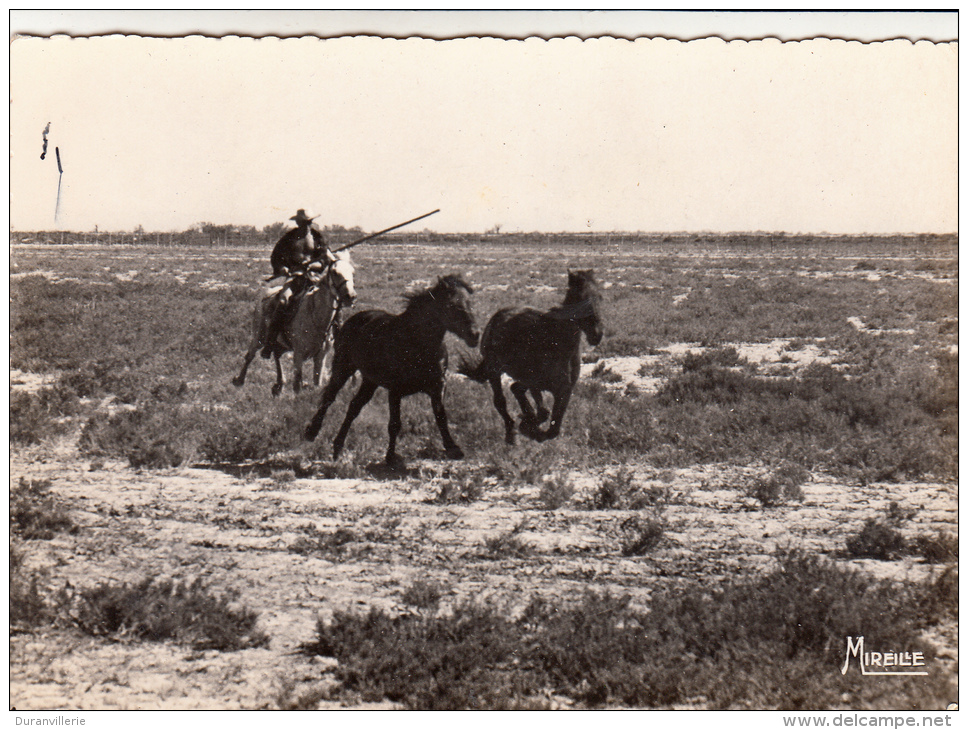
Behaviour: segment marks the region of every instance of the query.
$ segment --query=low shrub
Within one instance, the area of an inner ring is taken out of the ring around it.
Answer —
[[[319,702],[332,700],[332,688],[326,684],[314,686],[301,692],[297,691],[297,682],[291,678],[283,681],[275,697],[275,701],[278,709],[286,711],[302,711],[319,709]]]
[[[122,403],[133,404],[150,392],[154,388],[159,388],[160,384],[145,375],[133,372],[124,365],[107,362],[92,362],[84,365],[64,375],[60,382],[62,386],[74,392],[81,398],[114,396]]]
[[[911,552],[921,556],[929,563],[946,563],[957,562],[958,556],[958,538],[940,529],[934,536],[920,535],[914,538]]]
[[[515,486],[523,484],[534,485],[541,484],[545,477],[552,474],[561,457],[558,445],[553,443],[535,444],[529,440],[519,438],[519,443],[513,447],[505,448],[490,448],[486,454],[485,473],[495,478],[500,484]]]
[[[623,502],[633,487],[633,481],[635,474],[635,470],[623,465],[613,474],[606,474],[602,479],[594,495],[592,504],[595,509],[620,509]]]
[[[912,478],[928,474],[956,473],[955,442],[958,429],[953,419],[941,420],[937,414],[957,414],[948,380],[922,384],[923,373],[914,368],[893,379],[872,375],[850,378],[828,365],[814,363],[803,370],[799,377],[767,378],[705,362],[671,377],[652,399],[653,443],[648,450],[667,445],[676,448],[676,465],[717,461],[741,462],[756,458],[781,458],[809,468],[819,467],[864,481]],[[878,353],[876,357],[890,362],[891,352]],[[865,365],[866,372],[878,372],[874,365]]]
[[[23,444],[27,445],[39,443],[54,433],[53,420],[48,412],[42,409],[37,399],[29,393],[13,392],[10,397],[9,408],[9,437],[12,444]]]
[[[884,689],[828,669],[842,663],[845,637],[863,635],[870,645],[920,649],[919,626],[940,620],[958,583],[946,577],[926,587],[883,582],[815,557],[794,552],[779,554],[776,567],[762,576],[727,582],[719,586],[695,585],[655,591],[647,612],[633,608],[629,598],[588,592],[576,603],[535,597],[512,619],[506,609],[486,602],[457,604],[452,614],[406,614],[393,617],[375,608],[364,614],[337,611],[330,621],[318,620],[315,640],[303,646],[305,653],[336,657],[339,693],[374,701],[388,699],[411,709],[500,709],[534,706],[535,698],[548,693],[564,695],[586,706],[662,707],[701,698],[712,709],[741,708],[820,709],[840,704],[846,691],[861,705],[880,696]],[[951,688],[942,676],[930,684],[907,685],[898,677],[892,706],[920,705],[926,692],[942,696]]]
[[[682,372],[689,372],[703,370],[712,367],[727,368],[740,366],[749,364],[745,359],[741,357],[736,349],[730,346],[717,346],[698,353],[689,352],[683,357],[681,365]]]
[[[663,520],[653,517],[634,518],[624,525],[625,536],[622,542],[622,555],[626,557],[641,555],[651,551],[661,541],[665,528],[665,524]]]
[[[305,476],[313,476],[324,479],[337,479],[341,480],[360,479],[366,476],[367,472],[365,464],[358,462],[355,458],[351,460],[343,459],[336,462],[315,463],[308,467]],[[302,468],[299,473],[303,473]]]
[[[287,407],[282,403],[259,401],[257,396],[246,396],[233,408],[212,408],[170,400],[146,400],[133,409],[112,414],[96,414],[84,427],[79,442],[80,452],[94,456],[124,458],[135,468],[169,468],[184,465],[197,458],[216,464],[237,464],[249,461],[265,461],[299,443],[308,418],[306,414],[311,404],[307,402],[300,408]]]
[[[622,465],[616,471],[606,473],[601,479],[596,489],[583,505],[589,509],[610,510],[638,510],[648,508],[661,508],[668,504],[672,496],[671,488],[665,487],[642,487],[634,485],[635,469]]]
[[[592,370],[589,374],[589,377],[603,383],[617,383],[622,381],[622,376],[609,368],[604,361],[600,361]]]
[[[891,526],[873,518],[868,518],[859,532],[846,540],[846,553],[853,558],[870,558],[887,561],[897,559],[907,552],[907,545],[904,538],[898,530]]]
[[[482,476],[476,472],[457,479],[445,479],[441,484],[438,494],[431,501],[436,504],[467,504],[477,501],[482,498],[484,491],[484,482]]]
[[[628,509],[643,509],[647,508],[658,509],[663,508],[673,500],[674,494],[673,490],[667,486],[651,486],[651,487],[639,489],[635,491],[633,497],[629,502]]]
[[[209,592],[200,579],[181,583],[166,579],[147,578],[136,584],[101,584],[77,593],[74,600],[74,621],[83,631],[95,636],[126,636],[153,641],[173,640],[199,649],[236,650],[266,645],[269,637],[256,627],[258,613],[245,607],[234,607],[235,595],[216,596]]]
[[[484,546],[486,550],[485,557],[492,559],[522,558],[530,555],[535,551],[531,545],[522,541],[518,534],[527,527],[524,521],[509,530],[484,539]]]
[[[47,583],[47,577],[39,573],[25,570],[23,553],[16,540],[12,540],[10,546],[9,577],[9,610],[10,632],[14,633],[19,630],[26,629],[53,622],[54,612],[48,602],[45,591],[41,587],[41,583]]]
[[[684,363],[682,373],[668,380],[656,395],[656,399],[661,405],[668,406],[673,404],[694,403],[707,405],[712,404],[728,404],[760,398],[774,391],[775,387],[772,382],[757,378],[745,373],[703,362],[698,364],[693,364],[687,369]]]
[[[957,621],[959,612],[959,574],[957,565],[949,565],[940,574],[932,576],[918,587],[916,593],[916,601],[922,625],[929,626],[942,620],[950,620]]]
[[[575,491],[574,485],[565,472],[558,472],[545,479],[542,483],[538,499],[543,508],[547,510],[556,510],[568,503],[574,495]]]
[[[755,497],[765,506],[769,507],[791,500],[803,500],[803,494],[801,486],[809,477],[809,472],[800,465],[789,462],[785,462],[772,469],[768,474],[755,477],[752,484],[747,489],[748,496]]]
[[[568,415],[570,429],[583,431],[585,445],[591,450],[607,456],[609,461],[617,459],[634,458],[653,449],[659,440],[655,425],[655,411],[652,398],[631,395],[604,388],[596,384],[579,382],[578,393],[572,400]]]
[[[187,462],[194,456],[201,429],[197,418],[192,418],[193,414],[175,406],[160,405],[143,407],[110,415],[106,414],[97,414],[89,420],[82,431],[78,444],[79,450],[86,455],[127,459],[133,468],[169,468],[179,466]]]
[[[16,487],[11,486],[10,499],[10,532],[23,540],[51,540],[56,532],[76,533],[78,528],[69,515],[66,505],[62,500],[50,494],[51,481],[46,479],[40,480],[20,478]]]
[[[63,419],[77,414],[80,409],[79,399],[73,394],[59,386],[51,388],[43,388],[36,393],[17,391],[11,393],[9,405],[9,436],[11,443],[27,445],[39,443],[46,439],[68,431],[70,427]]]
[[[388,700],[401,703],[409,709],[445,710],[509,708],[514,697],[537,689],[515,680],[514,671],[503,671],[520,647],[514,643],[519,637],[513,632],[512,623],[487,604],[462,603],[454,607],[453,613],[443,618],[412,614],[392,617],[376,608],[365,614],[337,611],[329,622],[318,620],[316,641],[304,646],[305,653],[335,657],[340,661],[335,673],[345,692],[357,693],[364,701]]]
[[[424,609],[433,610],[437,609],[445,591],[445,587],[437,581],[416,580],[405,589],[401,595],[401,601],[408,605]]]
[[[361,542],[361,537],[354,531],[348,528],[340,527],[330,532],[322,533],[312,528],[309,536],[300,536],[289,548],[290,552],[306,555],[313,555],[326,557],[335,560],[342,560],[351,552],[350,544]]]
[[[895,501],[891,501],[888,506],[885,517],[887,523],[897,527],[901,526],[917,515],[917,510],[913,509],[904,509]]]
[[[547,475],[551,472],[560,457],[559,451],[555,448],[544,447],[539,450],[532,450],[526,459],[515,468],[515,474],[518,480],[526,484],[536,485]]]
[[[284,452],[301,442],[302,434],[309,419],[304,414],[303,410],[295,408],[286,409],[273,402],[267,409],[240,407],[216,414],[206,414],[207,427],[198,444],[198,453],[201,458],[214,463],[239,463],[247,461],[263,461],[278,453]]]

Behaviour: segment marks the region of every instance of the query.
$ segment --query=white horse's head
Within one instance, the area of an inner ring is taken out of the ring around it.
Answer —
[[[354,268],[348,251],[339,251],[334,254],[335,261],[332,265],[331,285],[339,300],[342,305],[351,305],[357,296],[354,283]]]

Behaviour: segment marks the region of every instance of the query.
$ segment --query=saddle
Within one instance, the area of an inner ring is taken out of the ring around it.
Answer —
[[[287,270],[284,275],[271,277],[265,280],[263,288],[263,301],[275,299],[277,304],[284,305],[295,300],[297,296],[320,283],[325,275],[328,265],[318,260],[312,262],[305,268],[291,272]]]
[[[272,354],[277,342],[287,349],[292,346],[287,339],[286,330],[298,310],[299,304],[311,291],[323,281],[330,264],[321,260],[317,260],[293,272],[286,271],[285,275],[268,278],[263,289],[263,313],[269,321],[268,340],[262,349],[262,358],[269,358]]]

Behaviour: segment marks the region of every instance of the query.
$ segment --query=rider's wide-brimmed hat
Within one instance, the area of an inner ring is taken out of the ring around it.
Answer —
[[[310,211],[309,213],[304,209],[299,209],[295,215],[289,218],[299,224],[309,223],[319,216],[317,215],[313,215]]]

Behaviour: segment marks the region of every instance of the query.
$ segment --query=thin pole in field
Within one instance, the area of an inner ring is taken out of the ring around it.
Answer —
[[[61,195],[63,170],[59,151],[59,147],[55,147],[55,152],[59,174],[58,183],[57,195],[55,207],[55,224],[59,222],[61,203]]]

